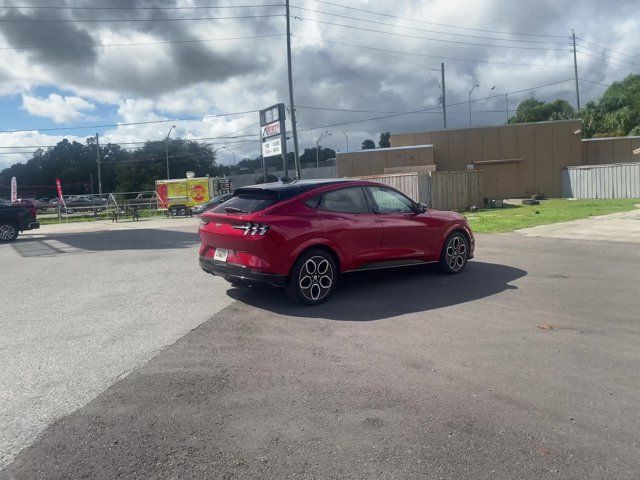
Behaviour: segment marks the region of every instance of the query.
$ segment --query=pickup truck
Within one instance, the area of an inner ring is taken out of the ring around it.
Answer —
[[[36,220],[36,209],[35,205],[0,205],[0,243],[4,243],[13,241],[17,238],[19,233],[27,230],[38,229],[40,225]]]

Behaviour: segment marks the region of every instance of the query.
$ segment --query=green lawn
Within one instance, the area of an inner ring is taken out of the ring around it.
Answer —
[[[585,200],[550,199],[541,201],[540,205],[533,206],[517,205],[506,205],[500,209],[488,209],[462,213],[467,217],[474,232],[483,233],[494,233],[511,231],[517,229],[555,223],[632,210],[640,203],[640,199],[619,199]]]

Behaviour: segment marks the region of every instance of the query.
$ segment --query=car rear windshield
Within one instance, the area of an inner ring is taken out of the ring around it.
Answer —
[[[279,201],[278,192],[265,190],[250,190],[246,189],[236,191],[233,197],[217,207],[213,211],[216,213],[228,213],[232,214],[251,213],[260,211],[273,205]]]

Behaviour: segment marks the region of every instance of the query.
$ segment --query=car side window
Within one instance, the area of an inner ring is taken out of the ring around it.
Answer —
[[[304,204],[310,208],[314,209],[318,208],[319,205],[322,198],[322,196],[314,196],[304,202]]]
[[[393,190],[381,187],[366,187],[368,188],[375,203],[378,208],[378,213],[382,214],[403,213],[412,213],[414,210],[414,205],[407,197]]]
[[[324,194],[318,208],[324,210],[336,212],[357,214],[362,213],[369,213],[369,207],[362,187],[351,187],[331,191]]]

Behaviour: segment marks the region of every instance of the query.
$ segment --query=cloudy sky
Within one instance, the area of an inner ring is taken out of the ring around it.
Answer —
[[[179,138],[205,139],[221,149],[218,157],[223,163],[258,154],[258,110],[280,101],[288,105],[284,7],[276,0],[112,0],[103,3],[96,0],[4,0],[0,12],[0,143],[0,153],[0,169],[27,157],[33,145],[51,145],[63,138],[81,139],[99,132],[103,140],[135,146],[135,142],[164,138],[174,123]],[[449,128],[468,126],[468,91],[477,84],[472,95],[473,125],[504,123],[507,92],[510,110],[529,95],[542,99],[564,98],[576,105],[570,37],[572,29],[577,33],[581,102],[597,98],[610,82],[640,71],[640,17],[636,0],[581,1],[547,0],[402,0],[395,2],[355,0],[291,0],[294,84],[301,148],[310,147],[324,130],[332,133],[322,144],[336,149],[357,148],[365,138],[377,139],[380,131],[407,132],[441,128],[439,62],[445,62]]]

